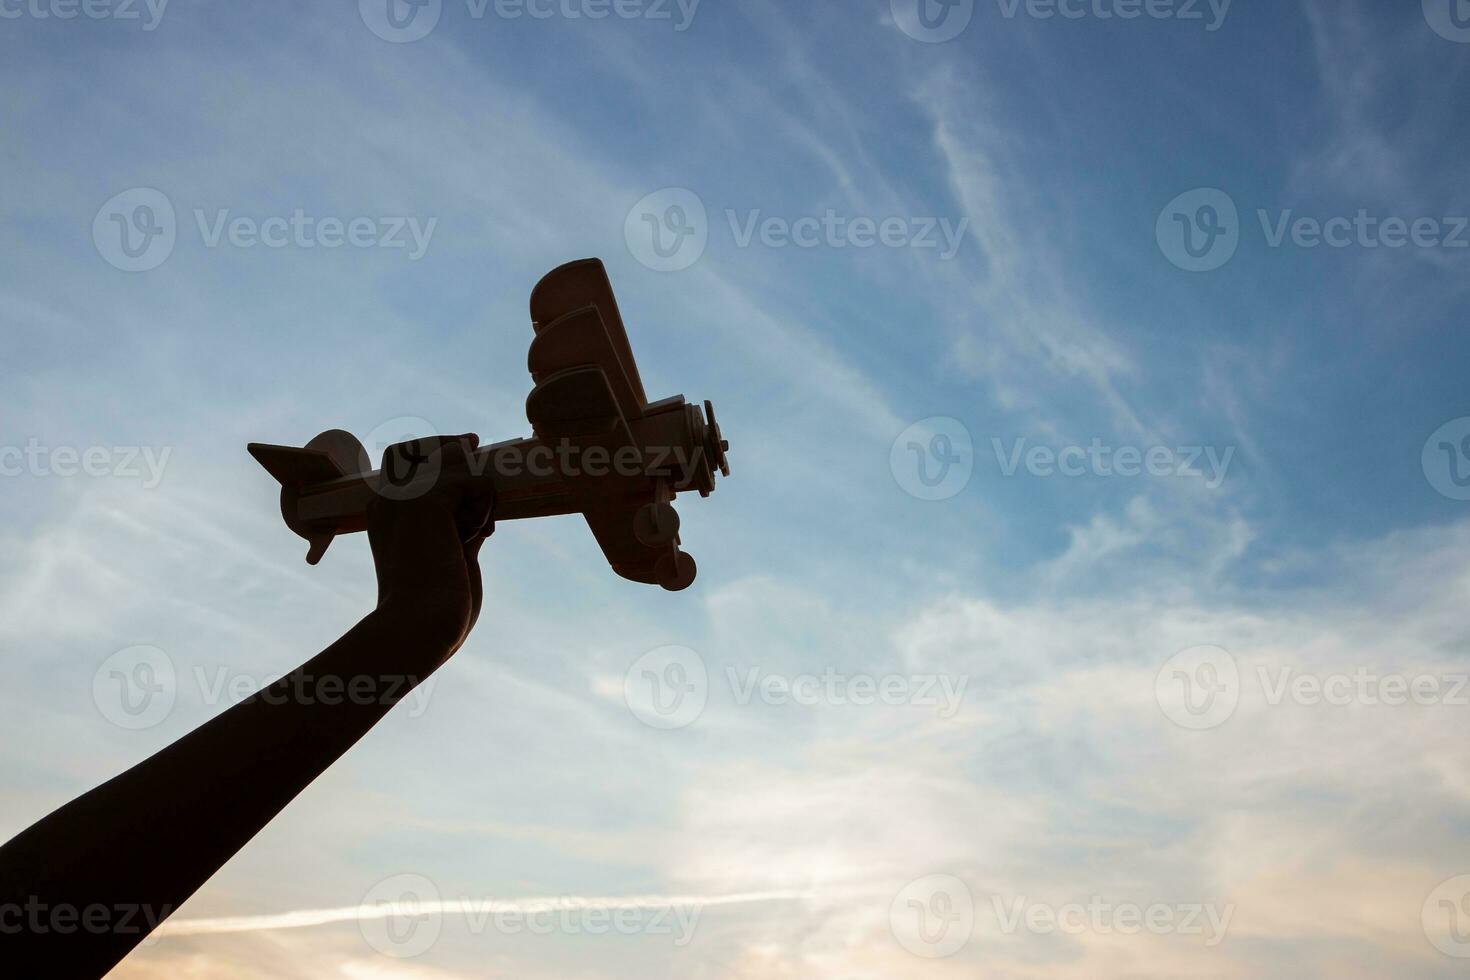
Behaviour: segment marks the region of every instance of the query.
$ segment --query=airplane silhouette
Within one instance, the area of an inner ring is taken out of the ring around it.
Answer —
[[[702,410],[678,395],[649,403],[603,262],[593,258],[566,263],[547,274],[533,289],[529,306],[534,333],[527,360],[534,385],[525,406],[534,435],[479,448],[471,457],[469,478],[494,488],[496,521],[582,513],[613,570],[624,578],[674,591],[686,589],[697,577],[694,559],[679,548],[679,517],[672,504],[678,493],[693,491],[707,497],[714,489],[716,472],[728,477],[727,446],[708,400]],[[308,563],[317,564],[336,535],[365,530],[367,508],[376,494],[408,496],[428,491],[436,478],[426,455],[389,460],[382,470],[373,470],[361,442],[343,430],[327,430],[301,448],[251,443],[248,452],[281,483],[281,510],[288,528],[309,542]]]

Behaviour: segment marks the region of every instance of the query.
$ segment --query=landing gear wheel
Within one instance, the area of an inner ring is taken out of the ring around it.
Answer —
[[[672,505],[666,502],[652,502],[642,506],[634,513],[633,522],[634,535],[641,544],[650,547],[660,547],[673,543],[678,534],[680,523],[679,515]]]
[[[696,578],[697,566],[691,555],[681,551],[675,551],[660,558],[654,571],[662,588],[668,591],[681,591],[689,587]]]

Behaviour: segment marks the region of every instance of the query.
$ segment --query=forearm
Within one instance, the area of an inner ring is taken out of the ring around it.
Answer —
[[[296,796],[450,655],[454,637],[423,630],[426,621],[375,611],[310,662],[141,763],[49,815],[0,848],[0,951],[28,945],[54,965],[67,966],[55,976],[100,976],[196,890]],[[84,911],[99,904],[107,910],[109,928],[99,935],[81,925]],[[77,925],[68,935],[52,928],[56,909]],[[21,930],[12,932],[17,916],[2,914],[7,904],[25,908]],[[129,919],[127,932],[114,928],[125,914]]]

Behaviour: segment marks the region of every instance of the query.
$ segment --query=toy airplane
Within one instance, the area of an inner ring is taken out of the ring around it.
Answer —
[[[679,492],[696,491],[703,497],[713,492],[716,472],[728,477],[727,450],[709,400],[702,411],[679,395],[648,402],[604,265],[596,258],[568,263],[547,274],[532,291],[530,309],[535,336],[530,345],[529,366],[534,385],[525,407],[534,436],[480,447],[468,460],[472,481],[485,481],[496,491],[494,517],[498,521],[582,513],[613,570],[624,578],[677,591],[688,587],[696,577],[695,560],[679,548],[679,518],[671,503]],[[351,433],[329,429],[300,448],[251,443],[247,449],[281,484],[281,507],[286,526],[310,543],[307,562],[317,564],[335,535],[365,530],[367,507],[377,494],[412,494],[414,475],[371,470],[364,447]]]

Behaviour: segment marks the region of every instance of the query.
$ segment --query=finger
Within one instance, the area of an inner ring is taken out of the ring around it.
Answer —
[[[472,602],[471,607],[471,627],[478,615],[483,598],[483,589],[482,572],[478,562],[478,555],[485,538],[480,535],[464,545],[464,561],[469,584]]]
[[[493,520],[495,497],[493,488],[488,486],[476,487],[467,487],[461,497],[455,511],[456,520],[464,535],[464,539],[466,543],[487,537],[494,532]]]
[[[480,442],[476,434],[469,433],[456,436],[436,437],[437,443],[426,464],[434,473],[434,491],[453,511],[455,522],[463,544],[484,536],[491,527],[494,499],[493,485],[489,481],[476,478],[482,475],[471,459]]]
[[[478,445],[478,437],[472,433],[447,440],[439,450],[444,473],[449,479],[440,478],[444,496],[453,508],[455,520],[463,542],[467,543],[485,535],[487,526],[491,525],[495,495],[493,486],[488,480],[476,479],[483,474],[471,463],[471,457]]]
[[[487,526],[493,531],[492,516],[494,500],[494,489],[487,481],[451,481],[456,491],[455,518],[465,544],[488,535]],[[479,447],[479,436],[473,432],[445,438],[440,451],[444,459],[446,469],[463,467],[475,473],[469,458]]]

